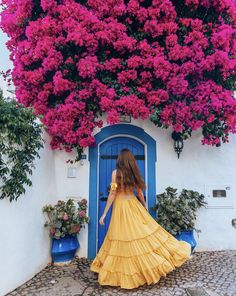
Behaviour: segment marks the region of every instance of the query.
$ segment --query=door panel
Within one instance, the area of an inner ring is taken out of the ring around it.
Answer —
[[[108,190],[111,180],[111,176],[112,172],[116,167],[116,160],[120,150],[124,148],[128,148],[135,156],[139,169],[144,180],[145,180],[145,152],[144,145],[136,140],[132,138],[126,137],[116,137],[106,141],[100,145],[99,164],[99,191],[98,214],[98,220],[99,220],[103,212],[106,205],[106,201],[109,193]],[[112,209],[111,207],[106,217],[104,226],[101,226],[98,221],[98,251],[101,246],[109,226]]]

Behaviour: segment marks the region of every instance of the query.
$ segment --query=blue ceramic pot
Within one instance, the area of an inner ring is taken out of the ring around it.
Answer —
[[[78,240],[77,235],[66,235],[65,237],[58,239],[53,238],[52,240],[52,244],[51,251],[52,261],[55,263],[65,263],[71,261],[74,257],[76,252],[80,245],[79,244]]]
[[[192,253],[195,248],[197,244],[197,243],[194,237],[193,230],[184,230],[182,231],[174,237],[177,237],[175,238],[181,241],[185,241],[189,243],[191,246]]]

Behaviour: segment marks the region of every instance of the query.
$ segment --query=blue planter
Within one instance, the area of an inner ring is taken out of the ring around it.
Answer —
[[[184,230],[182,231],[174,237],[177,237],[175,238],[181,241],[185,241],[189,243],[191,246],[192,253],[195,247],[196,247],[197,243],[194,237],[193,230]]]
[[[65,263],[72,260],[74,257],[76,252],[80,245],[79,244],[77,236],[70,235],[66,235],[65,237],[58,239],[53,238],[52,240],[52,244],[51,251],[52,261],[55,263]]]

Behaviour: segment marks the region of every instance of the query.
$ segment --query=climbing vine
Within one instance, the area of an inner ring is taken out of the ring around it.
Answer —
[[[93,132],[96,127],[102,127],[103,123],[100,116],[105,113],[107,122],[111,124],[118,123],[122,114],[130,115],[134,118],[149,119],[158,127],[165,128],[171,127],[185,138],[191,136],[192,131],[202,129],[202,144],[215,145],[228,141],[230,133],[236,133],[236,102],[234,98],[236,61],[236,3],[232,0],[106,0],[3,0],[2,27],[10,38],[7,44],[14,64],[13,75],[18,100],[26,106],[33,106],[37,114],[42,114],[42,120],[52,138],[51,146],[55,149],[65,149],[69,151],[76,147],[81,154],[83,147],[93,145],[95,141]]]
[[[30,179],[30,175],[32,175],[35,159],[39,157],[38,151],[42,146],[43,148],[41,134],[42,129],[40,124],[36,122],[36,116],[33,114],[31,108],[27,109],[22,105],[13,100],[7,100],[3,98],[2,91],[0,91],[0,199],[7,198],[11,201],[17,200],[20,195],[25,193],[25,186],[31,186],[32,182]]]

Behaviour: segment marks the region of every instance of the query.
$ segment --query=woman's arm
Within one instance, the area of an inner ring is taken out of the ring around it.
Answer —
[[[142,189],[138,188],[137,190],[137,194],[140,201],[144,207],[148,210],[145,199],[143,193]]]
[[[106,215],[110,208],[114,200],[116,193],[116,185],[114,185],[114,183],[116,184],[116,171],[115,169],[112,173],[112,178],[111,183],[113,183],[110,189],[110,190],[107,200],[105,208],[103,214],[100,219],[99,222],[102,225],[104,225],[104,220],[106,216]]]

